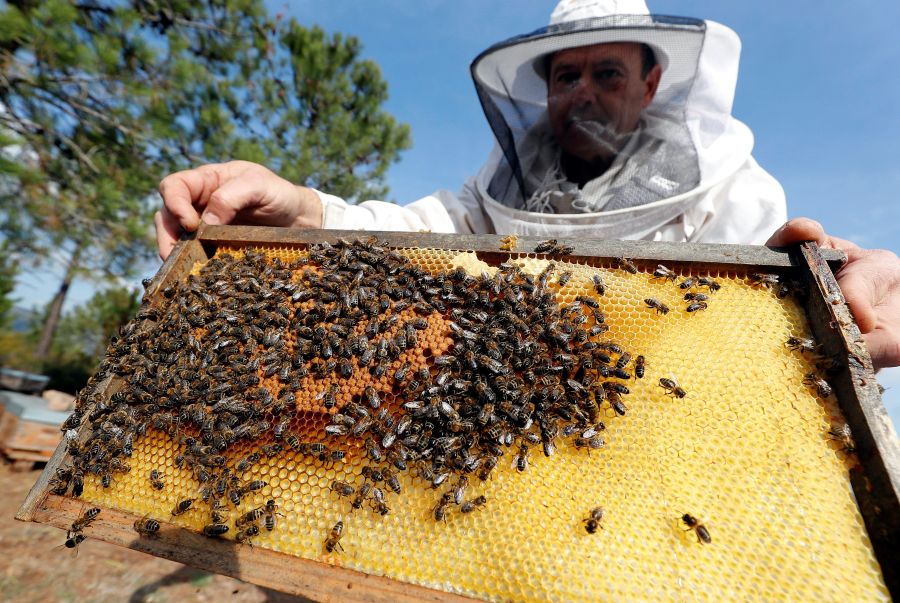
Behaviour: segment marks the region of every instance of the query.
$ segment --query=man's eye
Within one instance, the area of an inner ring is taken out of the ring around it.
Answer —
[[[621,76],[621,74],[618,70],[614,69],[606,69],[595,72],[595,77],[599,80],[609,80]]]
[[[578,81],[581,75],[576,72],[565,72],[557,74],[556,81],[565,84],[570,84]]]

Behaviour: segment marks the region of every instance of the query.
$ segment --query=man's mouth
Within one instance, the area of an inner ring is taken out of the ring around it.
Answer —
[[[628,135],[621,135],[616,132],[613,127],[603,121],[576,116],[572,116],[567,123],[568,128],[572,133],[576,132],[582,137],[590,140],[592,144],[599,148],[602,148],[612,152],[616,152],[624,146],[628,139]]]

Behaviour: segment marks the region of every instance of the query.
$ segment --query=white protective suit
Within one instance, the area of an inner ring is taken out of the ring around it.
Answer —
[[[697,21],[702,34],[696,43],[695,70],[691,77],[671,83],[678,75],[677,67],[667,90],[664,70],[662,84],[648,112],[676,98],[678,114],[694,148],[699,180],[688,192],[623,209],[585,213],[538,213],[515,208],[511,203],[500,203],[487,193],[493,177],[504,167],[504,153],[497,144],[479,173],[466,181],[458,195],[444,189],[404,206],[375,201],[351,205],[339,198],[319,192],[323,205],[323,228],[368,230],[514,234],[558,238],[579,237],[746,244],[763,244],[773,232],[787,220],[783,188],[752,158],[753,136],[749,128],[731,116],[741,43],[733,31],[719,23]],[[486,52],[472,64],[477,86],[480,69],[488,80],[505,65],[483,67]],[[510,77],[510,89],[520,84],[522,68]]]

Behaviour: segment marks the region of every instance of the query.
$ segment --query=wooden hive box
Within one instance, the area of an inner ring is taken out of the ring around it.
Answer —
[[[9,459],[23,466],[29,466],[34,462],[48,462],[61,441],[60,425],[71,413],[48,410],[47,403],[43,398],[0,389],[0,452]]]
[[[373,382],[384,390],[388,407],[402,416],[403,388],[391,387],[390,374],[401,384],[411,364],[435,370],[436,358],[452,351],[454,328],[441,316],[429,315],[420,346],[395,359],[380,380],[370,381],[354,357],[352,379],[329,373],[303,380],[292,430],[345,448],[340,461],[287,451],[256,461],[241,478],[264,484],[227,509],[226,538],[206,538],[198,533],[209,520],[200,500],[203,483],[177,459],[187,444],[166,435],[166,420],[135,444],[129,472],[116,474],[106,488],[98,475],[86,475],[81,498],[50,493],[57,470],[71,461],[61,445],[16,517],[69,529],[89,504],[102,510],[83,534],[269,587],[322,600],[486,600],[709,599],[759,598],[881,600],[898,595],[898,566],[900,457],[896,438],[881,402],[870,360],[827,262],[838,266],[843,256],[805,244],[789,251],[741,246],[563,240],[573,254],[555,259],[555,274],[548,282],[558,304],[586,309],[595,275],[606,283],[606,294],[593,297],[606,315],[607,337],[646,359],[646,378],[626,380],[631,392],[621,413],[604,404],[605,445],[599,450],[565,441],[550,458],[533,451],[525,472],[515,446],[509,447],[486,482],[472,477],[467,499],[481,493],[488,503],[465,515],[451,505],[446,522],[433,520],[440,494],[421,476],[400,474],[403,496],[389,495],[389,514],[355,509],[334,490],[335,481],[360,486],[372,458],[367,446],[344,435],[332,440],[323,434],[337,411],[360,399],[363,385]],[[178,246],[147,289],[149,302],[162,310],[189,274],[200,275],[213,257],[240,258],[249,247],[286,262],[306,256],[309,245],[357,239],[361,233],[206,226]],[[538,239],[519,237],[513,250],[502,250],[499,237],[376,232],[380,241],[426,273],[437,274],[461,267],[490,283],[490,273],[505,261],[536,278],[547,271],[548,257],[533,252]],[[278,509],[277,527],[241,545],[232,540],[244,511],[264,507],[269,499]],[[723,284],[703,309],[687,313],[680,282],[702,275]],[[231,471],[247,454],[279,441],[266,430],[230,452],[224,462]],[[781,282],[797,280],[807,296],[779,296],[776,288],[752,283],[751,273],[776,274]],[[820,357],[830,358],[832,394],[804,381]],[[707,525],[713,543],[702,545],[680,522],[684,514],[696,515]],[[816,337],[817,357],[785,345],[789,337]],[[131,524],[152,516],[163,525],[153,537],[138,536]],[[343,551],[322,548],[337,520],[344,524]],[[125,376],[107,378],[98,394],[107,401],[122,391]],[[597,505],[606,509],[599,529],[587,534],[585,519]],[[198,500],[195,510],[173,517],[172,507],[188,496]],[[669,395],[660,379],[675,379],[687,391],[683,397]],[[150,469],[157,469],[167,485],[158,491],[147,480]],[[659,262],[673,270],[675,281],[652,276]],[[672,308],[665,315],[646,305],[647,297]],[[281,377],[259,365],[263,386]],[[846,422],[856,443],[834,437]],[[637,271],[624,271],[620,257],[630,258]],[[632,366],[623,351],[614,353],[625,367]],[[265,280],[265,270],[240,282]],[[326,406],[331,390],[338,402]]]

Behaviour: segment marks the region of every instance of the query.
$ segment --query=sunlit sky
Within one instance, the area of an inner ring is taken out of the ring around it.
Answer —
[[[651,12],[711,19],[732,27],[742,39],[743,51],[733,113],[755,132],[755,159],[781,182],[787,194],[789,216],[806,215],[822,222],[828,232],[867,247],[882,247],[900,253],[900,80],[895,71],[900,62],[900,1],[833,2],[756,0],[751,2],[648,0]],[[305,25],[318,24],[327,31],[356,35],[364,45],[363,55],[378,62],[391,91],[387,109],[412,129],[414,145],[389,172],[391,199],[404,204],[440,188],[458,189],[465,178],[477,172],[493,143],[467,71],[472,58],[491,44],[545,25],[555,2],[543,0],[313,0],[288,1],[267,1],[270,10],[293,16]],[[23,306],[46,303],[58,281],[51,274],[28,276],[16,292]],[[900,370],[883,371],[878,379],[890,388],[884,398],[895,421],[900,423]],[[93,291],[89,283],[77,283],[66,307],[88,299]]]

